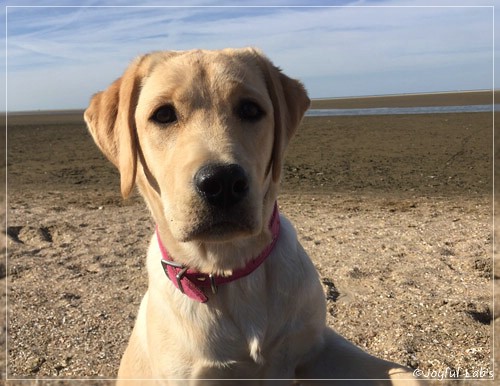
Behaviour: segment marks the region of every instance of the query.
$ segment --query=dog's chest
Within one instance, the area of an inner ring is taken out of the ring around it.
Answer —
[[[224,310],[217,309],[212,315],[212,321],[205,331],[203,341],[203,353],[198,351],[200,362],[205,363],[210,362],[220,369],[226,369],[218,375],[223,378],[236,376],[246,378],[275,378],[276,372],[283,373],[279,376],[293,377],[293,363],[295,362],[289,346],[290,340],[284,338],[287,334],[285,329],[273,323],[272,314],[266,304],[261,300],[252,302],[247,297],[245,307],[238,306],[233,309],[229,307]]]
[[[264,298],[254,289],[245,288],[244,283],[238,283],[222,290],[231,294],[227,298],[223,292],[217,299],[211,298],[212,304],[207,305],[206,312],[210,314],[210,318],[213,322],[209,324],[206,333],[209,356],[219,358],[223,361],[237,358],[241,360],[262,364],[267,350],[266,343],[270,338],[269,333],[269,310]],[[211,344],[214,337],[218,343],[215,345]],[[233,348],[234,352],[228,353],[229,346]]]

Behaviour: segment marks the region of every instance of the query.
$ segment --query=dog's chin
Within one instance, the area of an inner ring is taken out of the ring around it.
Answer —
[[[217,221],[207,221],[198,223],[185,232],[181,241],[186,242],[192,241],[210,243],[221,243],[233,241],[238,239],[252,236],[256,231],[254,224],[249,222],[225,220],[221,220]]]
[[[171,213],[165,215],[166,218],[170,218],[170,230],[173,237],[179,242],[212,243],[221,243],[232,242],[254,236],[262,231],[262,219],[260,208],[254,208],[248,205],[243,204],[232,207],[228,210],[221,210],[203,205],[193,207],[188,210],[183,210],[177,213]]]

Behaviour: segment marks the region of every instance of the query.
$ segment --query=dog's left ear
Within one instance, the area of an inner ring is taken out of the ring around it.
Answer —
[[[272,165],[272,173],[273,181],[277,182],[280,178],[282,167],[282,162],[285,150],[290,140],[300,123],[303,117],[305,112],[310,106],[310,100],[306,91],[302,83],[283,74],[280,69],[273,65],[271,61],[261,54],[258,50],[252,49],[254,53],[259,59],[264,75],[268,91],[273,105],[274,113],[274,141],[271,159]]]
[[[137,145],[135,120],[134,116],[140,91],[141,82],[147,71],[148,67],[147,54],[137,59],[130,65],[121,78],[118,79],[105,90],[94,95],[84,115],[88,128],[99,148],[118,169],[120,173],[122,197],[126,198],[130,195],[135,183],[137,167]]]

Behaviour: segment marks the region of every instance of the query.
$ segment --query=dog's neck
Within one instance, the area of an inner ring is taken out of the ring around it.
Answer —
[[[271,242],[264,248],[258,256],[254,257],[252,256],[242,268],[235,269],[229,275],[222,275],[200,272],[177,262],[170,256],[161,239],[157,227],[156,236],[162,257],[161,263],[166,275],[180,291],[189,297],[199,302],[204,303],[209,300],[203,289],[209,289],[215,294],[219,286],[239,279],[250,274],[258,268],[266,259],[270,254],[274,247],[279,236],[280,228],[280,223],[278,207],[277,203],[275,203],[272,215],[269,221],[269,230],[272,236]]]

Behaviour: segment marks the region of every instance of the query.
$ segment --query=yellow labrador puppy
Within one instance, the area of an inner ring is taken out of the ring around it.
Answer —
[[[151,240],[147,260],[149,287],[142,301],[134,329],[119,369],[119,383],[137,384],[155,381],[160,384],[221,384],[217,379],[247,379],[249,384],[275,384],[271,379],[300,380],[300,384],[317,383],[311,379],[358,379],[361,384],[403,384],[415,382],[411,373],[401,366],[372,357],[327,328],[325,321],[325,296],[315,268],[299,243],[292,225],[278,211],[276,202],[284,150],[311,102],[302,84],[286,76],[256,49],[248,48],[216,51],[156,52],[137,58],[119,79],[106,90],[95,95],[85,113],[85,119],[95,142],[120,172],[122,196],[127,197],[137,183],[156,223],[156,231]]]

